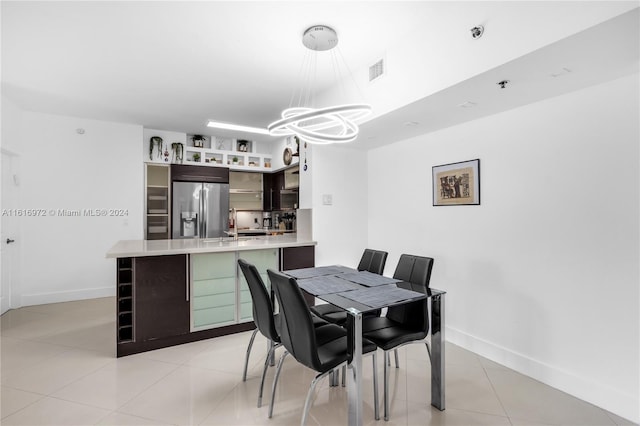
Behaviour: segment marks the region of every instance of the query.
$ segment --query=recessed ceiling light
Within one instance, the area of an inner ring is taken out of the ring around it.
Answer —
[[[404,126],[410,127],[412,126],[416,126],[420,124],[419,122],[413,121],[409,121],[404,123]]]
[[[562,69],[558,71],[550,74],[550,76],[554,78],[564,76],[572,72],[570,69],[563,67]]]
[[[458,105],[458,107],[465,108],[471,108],[476,106],[477,104],[473,102],[469,101],[466,101]]]
[[[265,128],[260,128],[248,126],[240,125],[229,123],[225,123],[209,120],[207,124],[208,127],[229,130],[233,130],[254,133],[268,135],[271,133]]]

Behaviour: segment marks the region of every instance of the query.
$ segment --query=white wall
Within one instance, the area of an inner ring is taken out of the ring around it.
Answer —
[[[20,123],[21,123],[23,111],[14,103],[3,95],[1,97],[1,116],[2,137],[0,141],[0,145],[3,150],[8,150],[17,155],[21,144]]]
[[[105,252],[120,239],[142,239],[143,167],[140,145],[142,134],[142,126],[106,122],[29,112],[22,113],[21,131],[23,136],[19,149],[21,156],[20,189],[23,209],[41,209],[47,213],[46,217],[25,217],[21,220],[23,265],[20,290],[23,305],[28,305],[106,296],[115,294],[115,267],[113,259],[105,259]],[[83,209],[107,209],[107,216],[86,216]],[[61,217],[57,209],[80,210],[80,217]],[[126,216],[111,216],[108,211],[121,208],[126,211]],[[81,135],[75,131],[80,127],[86,132]]]
[[[367,242],[367,177],[366,153],[349,148],[332,145],[317,145],[313,147],[313,161],[308,162],[311,179],[313,218],[313,237],[317,242],[315,261],[317,265],[340,264],[356,267]],[[332,205],[323,205],[323,198],[325,194],[332,196]]]
[[[639,334],[639,147],[638,74],[381,148],[369,152],[369,245],[389,250],[386,272],[391,274],[401,252],[435,257],[431,286],[446,290],[447,339],[627,418],[638,421]],[[432,207],[431,166],[476,158],[481,160],[481,206]],[[403,152],[405,159],[401,165],[388,161]],[[401,228],[388,226],[393,222],[401,224]]]

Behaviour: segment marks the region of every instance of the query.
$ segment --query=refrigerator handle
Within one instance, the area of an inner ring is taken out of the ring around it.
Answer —
[[[197,237],[202,238],[203,219],[203,201],[202,199],[204,195],[204,191],[202,187],[202,185],[200,185],[199,194],[199,201],[198,199],[199,205],[199,209],[198,225],[197,223],[198,229],[198,233]]]
[[[206,238],[207,236],[207,223],[209,219],[208,214],[208,191],[205,187],[202,190],[202,218],[203,218],[202,225],[202,233],[201,238]]]
[[[186,302],[189,302],[190,300],[190,255],[185,255],[186,263]]]

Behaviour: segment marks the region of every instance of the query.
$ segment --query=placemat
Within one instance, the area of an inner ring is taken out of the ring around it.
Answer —
[[[395,285],[390,285],[386,286],[381,286],[337,293],[341,296],[374,308],[381,308],[401,301],[408,300],[424,295],[420,293],[396,287]]]
[[[396,279],[387,277],[366,271],[360,271],[353,273],[345,273],[341,275],[341,278],[363,285],[367,287],[372,287],[393,284],[403,281]]]
[[[291,270],[283,271],[283,273],[299,279],[309,278],[321,276],[342,274],[355,271],[354,269],[343,266],[337,265],[333,265],[331,266],[315,267],[309,268],[295,269]]]
[[[349,291],[361,289],[364,287],[354,283],[340,278],[340,275],[329,275],[327,276],[316,277],[297,280],[298,285],[307,292],[315,296]]]

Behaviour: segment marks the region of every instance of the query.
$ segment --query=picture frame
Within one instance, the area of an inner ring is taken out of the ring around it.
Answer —
[[[432,188],[433,206],[470,205],[480,205],[480,159],[471,160],[435,166],[432,167]]]
[[[252,152],[252,141],[239,139],[237,141],[236,147],[236,151],[241,152]]]

